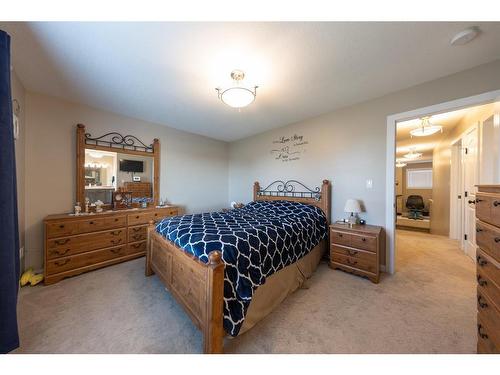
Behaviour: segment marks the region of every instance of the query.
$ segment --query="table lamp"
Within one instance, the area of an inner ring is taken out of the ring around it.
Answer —
[[[356,224],[357,218],[355,214],[360,213],[361,209],[360,205],[358,201],[354,199],[348,199],[345,205],[344,212],[349,213],[351,214],[348,219],[348,223],[351,225]]]

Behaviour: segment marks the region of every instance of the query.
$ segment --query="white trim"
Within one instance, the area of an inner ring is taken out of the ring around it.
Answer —
[[[385,224],[386,238],[386,264],[390,274],[395,273],[395,213],[395,162],[396,140],[396,122],[401,121],[408,120],[413,118],[436,114],[483,104],[494,102],[500,99],[500,90],[496,90],[481,94],[459,99],[437,104],[409,111],[387,116],[387,129],[386,133],[387,137],[386,156],[386,216]]]

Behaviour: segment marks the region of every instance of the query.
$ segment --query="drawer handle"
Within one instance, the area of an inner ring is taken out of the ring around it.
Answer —
[[[487,281],[482,278],[481,275],[478,274],[476,278],[477,278],[477,281],[480,286],[484,286],[487,285]]]
[[[484,201],[483,200],[478,198],[474,201],[477,203]]]
[[[121,246],[120,248],[110,249],[111,252],[115,254],[117,254],[121,252],[123,248]]]
[[[495,237],[494,239],[495,243],[496,243],[500,242],[500,237]]]
[[[135,240],[139,240],[142,239],[142,235],[140,234],[136,234],[132,236]]]
[[[66,225],[62,224],[60,225],[59,226],[60,230],[61,229],[65,228],[65,226]]]
[[[338,234],[339,237],[343,237],[343,234]]]
[[[349,254],[349,255],[354,256],[358,254],[358,251],[351,250],[347,250]]]
[[[483,297],[480,295],[478,295],[477,298],[478,306],[479,304],[480,308],[487,308],[488,306],[489,305],[485,302],[481,302],[483,301]]]
[[[111,234],[115,236],[120,234],[122,231],[120,230],[116,230],[118,231],[114,231],[110,232]]]
[[[366,242],[366,238],[362,238],[362,241],[365,242]]]
[[[115,223],[116,222],[120,220],[117,218],[114,219]]]
[[[142,227],[138,227],[140,228],[133,228],[131,229],[135,232],[138,232],[142,230]]]
[[[63,240],[55,240],[55,244],[60,245],[64,245],[70,241],[70,240],[71,239],[67,238]]]
[[[494,200],[493,205],[496,207],[500,205],[500,202],[499,201],[495,201]]]
[[[95,224],[94,221],[90,221],[89,224],[91,225]]]
[[[110,242],[113,244],[117,244],[121,243],[122,239],[121,238],[116,240],[111,240]]]
[[[139,216],[137,216],[134,218],[138,219],[141,217]]]
[[[480,228],[476,228],[476,232],[478,233],[483,231],[484,230]]]
[[[131,245],[135,248],[138,248],[142,246],[142,243],[137,243],[139,244],[135,244]]]
[[[484,333],[482,333],[483,326],[481,324],[477,324],[477,328],[478,334],[482,339],[488,339],[488,335]]]
[[[477,262],[481,267],[486,265],[487,264],[489,263],[485,260],[479,255],[476,257]]]
[[[470,204],[474,204],[478,201],[476,200],[468,200],[468,203]]]
[[[69,261],[70,263],[70,259],[66,259],[61,261],[56,261],[53,263],[57,266],[63,266],[67,264]]]
[[[66,254],[70,249],[69,248],[63,251],[56,250],[52,250],[51,253],[53,255],[57,255],[61,256]]]
[[[356,265],[357,263],[357,261],[356,260],[352,261],[348,258],[347,260],[346,258],[347,263],[351,265]]]

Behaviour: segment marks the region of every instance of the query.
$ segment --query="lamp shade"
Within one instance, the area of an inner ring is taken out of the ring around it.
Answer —
[[[346,202],[344,210],[344,212],[351,213],[359,213],[361,212],[361,208],[359,203],[358,200],[352,199],[348,199]]]

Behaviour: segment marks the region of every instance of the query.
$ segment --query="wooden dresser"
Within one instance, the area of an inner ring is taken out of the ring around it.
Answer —
[[[500,185],[479,185],[476,197],[476,242],[478,246],[477,255],[477,307],[478,311],[477,318],[477,353],[500,353]]]
[[[368,225],[354,225],[351,227],[347,224],[330,224],[330,261],[329,266],[334,269],[340,269],[347,272],[366,277],[375,283],[379,282],[380,269],[379,264],[380,261],[379,256],[381,248],[381,234],[382,228],[378,226]]]
[[[150,220],[159,220],[165,217],[179,215],[179,208],[174,206],[167,207],[110,211],[98,214],[74,216],[64,214],[47,216],[44,220],[45,234],[45,260],[44,264],[45,278],[45,284],[51,284],[59,281],[64,278],[113,264],[144,256],[146,251],[147,227]]]

